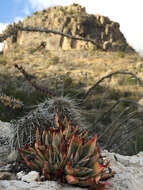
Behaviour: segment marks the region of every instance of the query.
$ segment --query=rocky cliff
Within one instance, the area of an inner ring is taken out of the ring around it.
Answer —
[[[30,27],[47,28],[53,30],[59,31],[76,37],[84,38],[93,40],[95,42],[94,44],[90,42],[82,40],[77,40],[62,36],[63,35],[57,35],[50,33],[33,32],[29,31],[23,31],[19,30],[12,36],[6,39],[4,45],[3,51],[5,55],[17,48],[18,50],[32,48],[37,48],[41,46],[48,50],[56,50],[61,49],[65,50],[76,49],[100,49],[108,51],[108,50],[113,51],[119,51],[134,52],[133,48],[128,45],[124,36],[120,30],[120,26],[119,23],[111,21],[108,17],[106,17],[99,15],[93,15],[86,13],[85,8],[77,4],[74,4],[69,6],[64,7],[60,6],[48,8],[43,10],[39,12],[35,12],[30,18],[30,16],[26,17],[24,21],[17,24],[17,26]],[[6,34],[12,26],[10,24],[4,33]]]

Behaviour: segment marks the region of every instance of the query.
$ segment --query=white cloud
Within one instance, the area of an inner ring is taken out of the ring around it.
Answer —
[[[34,10],[40,10],[51,6],[60,5],[64,5],[62,6],[67,5],[78,2],[78,1],[74,0],[76,1],[70,0],[28,0],[31,6]],[[81,2],[83,1],[79,1],[79,4]]]
[[[0,34],[4,31],[8,24],[11,24],[9,23],[0,23]],[[19,16],[20,17],[15,17],[14,20],[15,23],[19,23],[17,22],[24,20],[24,18]],[[5,43],[0,43],[0,51],[2,51],[3,45]]]
[[[4,29],[5,29],[8,24],[6,23],[0,23],[0,35]],[[0,51],[2,51],[3,45],[3,43],[0,43]]]
[[[3,45],[3,43],[0,43],[0,51],[2,51]]]
[[[19,21],[23,21],[24,19],[25,18],[18,16],[20,17],[15,17],[14,20],[15,23],[18,23]]]
[[[50,0],[28,0],[31,5],[31,7],[35,10],[41,10],[42,9],[56,4],[57,6],[58,2],[59,1],[55,0],[57,1],[53,0],[54,1]]]
[[[0,35],[4,29],[5,31],[5,29],[8,24],[9,23],[0,23]]]

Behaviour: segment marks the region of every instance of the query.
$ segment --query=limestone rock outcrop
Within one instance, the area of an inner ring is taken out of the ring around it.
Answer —
[[[25,31],[18,31],[15,35],[10,37],[5,41],[3,51],[6,56],[9,52],[17,49],[17,51],[23,49],[33,48],[37,49],[42,46],[48,50],[56,50],[61,49],[66,50],[75,49],[79,50],[80,49],[94,49],[92,50],[101,49],[107,51],[118,51],[134,52],[133,48],[129,46],[124,36],[120,30],[120,26],[119,23],[111,21],[108,17],[97,15],[88,14],[85,9],[85,8],[77,4],[75,4],[68,6],[64,7],[60,6],[52,7],[45,9],[39,12],[35,12],[31,17],[29,16],[22,22],[18,23],[24,27],[31,27],[46,28],[62,32],[76,37],[80,37],[93,40],[95,43],[94,45],[90,42],[68,38],[60,35],[56,35],[51,33],[29,32]],[[9,25],[5,32],[12,27],[13,26]]]
[[[102,151],[102,155],[107,157],[105,158],[109,160],[110,160],[110,168],[114,171],[116,172],[115,176],[107,181],[112,185],[107,187],[109,188],[107,189],[116,190],[142,190],[143,188],[143,151],[138,154],[133,156],[125,156],[113,153],[111,153],[107,151]],[[40,190],[44,189],[53,190],[81,190],[87,190],[86,188],[82,188],[78,187],[70,186],[66,184],[64,186],[55,181],[47,181],[43,182],[37,181],[32,181],[29,183],[23,181],[15,180],[0,180],[0,189],[3,190],[25,190],[23,189],[31,190]]]
[[[119,154],[111,153],[107,152],[109,151],[104,151],[103,154],[105,156],[110,160],[110,163],[112,170],[116,172],[115,176],[111,179],[107,181],[112,184],[111,189],[114,190],[142,190],[143,188],[143,152],[138,153],[137,155],[129,156],[124,156]]]

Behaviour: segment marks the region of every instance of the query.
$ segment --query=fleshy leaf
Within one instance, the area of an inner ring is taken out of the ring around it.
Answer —
[[[95,190],[105,190],[105,185],[109,185],[103,182],[103,181],[113,176],[114,171],[111,173],[104,169],[108,167],[109,163],[104,161],[101,155],[100,149],[96,146],[97,134],[89,141],[87,136],[88,132],[80,132],[80,128],[76,126],[72,126],[70,122],[65,116],[64,123],[61,122],[57,111],[55,121],[55,128],[48,128],[44,130],[40,136],[38,127],[36,133],[36,140],[34,145],[30,147],[28,146],[24,148],[18,148],[21,158],[25,164],[33,170],[38,171],[44,175],[45,179],[52,180],[61,179],[66,182],[70,184],[77,185],[85,187],[90,187]]]
[[[50,180],[50,176],[47,170],[47,165],[48,167],[47,161],[44,161],[44,166],[42,170],[42,173],[45,178],[49,180]]]
[[[73,185],[78,184],[79,180],[78,182],[78,178],[77,180],[74,176],[70,175],[68,175],[67,174],[66,179],[68,183]]]

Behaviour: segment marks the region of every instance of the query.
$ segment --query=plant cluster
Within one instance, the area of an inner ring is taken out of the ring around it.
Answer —
[[[0,94],[0,102],[4,104],[4,105],[9,107],[13,109],[18,109],[23,107],[24,105],[21,101],[12,97],[10,97],[4,94]]]
[[[93,116],[89,111],[88,118],[90,123],[90,117],[93,124],[89,123],[87,126],[84,121],[82,115],[86,114],[83,109],[82,112],[75,104],[72,100],[66,97],[57,97],[55,92],[48,88],[42,87],[38,85],[33,81],[28,73],[19,65],[14,65],[24,76],[31,84],[33,87],[41,93],[45,94],[52,98],[47,99],[42,103],[36,106],[33,106],[34,110],[32,110],[26,115],[20,119],[11,122],[11,127],[13,130],[13,136],[11,139],[11,143],[12,149],[16,149],[18,147],[22,147],[26,145],[26,144],[31,145],[35,140],[35,136],[36,128],[39,128],[40,136],[43,130],[50,127],[54,125],[54,121],[56,110],[60,111],[59,112],[60,121],[62,122],[65,116],[72,122],[72,124],[80,126],[81,131],[88,127],[90,136],[92,136],[94,131],[98,131],[99,135],[98,141],[103,148],[112,151],[127,155],[135,153],[130,149],[132,145],[131,141],[137,139],[138,134],[136,133],[137,129],[142,133],[142,125],[143,121],[141,119],[141,123],[134,125],[134,127],[130,126],[130,119],[141,118],[141,117],[135,107],[140,105],[136,102],[131,100],[116,100],[109,108],[104,106],[109,105],[105,99],[97,102],[97,98],[91,105],[98,104],[99,105],[98,110],[101,108],[105,108],[102,112]],[[94,89],[99,89],[99,85],[106,79],[110,78],[114,75],[129,75],[133,78],[138,82],[140,86],[143,86],[143,82],[134,74],[130,72],[120,71],[116,71],[105,76],[96,82],[87,92],[83,94],[80,102],[80,106],[86,105],[87,100],[89,102],[88,96],[94,92]],[[121,110],[121,114],[117,114],[117,110],[124,104],[129,105],[129,103],[132,105]],[[104,90],[104,87],[101,92]],[[139,151],[134,152],[136,153]]]
[[[100,151],[96,144],[97,134],[90,140],[88,138],[88,132],[81,132],[77,126],[73,126],[70,121],[68,121],[66,117],[61,124],[58,113],[56,113],[55,122],[55,126],[44,130],[41,136],[39,134],[39,130],[37,127],[36,134],[36,140],[34,146],[28,146],[24,148],[18,148],[22,160],[24,164],[25,164],[33,170],[39,171],[46,179],[51,180],[55,180],[59,179],[63,181],[73,185],[77,185],[85,187],[90,187],[93,189],[104,190],[105,185],[108,184],[104,180],[114,175],[114,172],[109,173],[107,169],[109,162],[104,160],[101,155]]]

